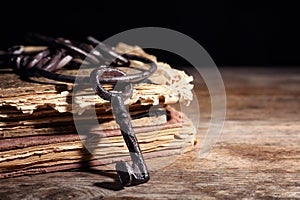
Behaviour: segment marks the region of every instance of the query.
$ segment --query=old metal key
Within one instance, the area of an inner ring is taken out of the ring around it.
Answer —
[[[112,68],[103,66],[95,70],[91,74],[91,80],[95,90],[98,95],[102,98],[111,102],[113,113],[117,122],[119,126],[123,137],[131,156],[132,161],[132,165],[122,161],[116,164],[116,170],[120,180],[123,186],[131,186],[147,182],[150,177],[142,154],[140,149],[139,144],[133,129],[130,116],[125,106],[124,101],[130,98],[132,94],[133,88],[132,83],[128,82],[123,82],[119,83],[115,86],[114,91],[110,92],[106,90],[102,87],[101,82],[105,77],[116,76],[125,76],[126,74],[122,71],[116,68]]]

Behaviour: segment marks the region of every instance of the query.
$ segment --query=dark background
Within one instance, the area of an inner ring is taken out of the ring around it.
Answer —
[[[300,14],[298,4],[285,1],[279,3],[262,1],[257,3],[250,2],[214,1],[196,3],[165,1],[92,1],[68,1],[64,2],[48,1],[38,1],[32,3],[24,2],[7,2],[1,6],[1,23],[0,48],[4,49],[10,46],[24,43],[24,37],[27,32],[36,32],[56,37],[60,36],[75,39],[82,40],[88,35],[92,35],[98,39],[103,40],[117,33],[134,28],[150,26],[169,28],[179,31],[191,37],[204,47],[218,66],[258,66],[271,67],[278,66],[282,67],[287,66],[299,67],[300,63],[299,47],[300,43],[300,33],[299,28]],[[171,63],[183,61],[174,59],[171,55],[163,57],[164,52],[158,52],[158,56],[161,56]]]

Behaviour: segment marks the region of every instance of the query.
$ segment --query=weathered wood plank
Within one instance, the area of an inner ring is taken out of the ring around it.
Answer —
[[[151,179],[147,184],[122,189],[116,179],[115,171],[94,170],[86,171],[74,171],[60,172],[4,179],[0,180],[0,199],[65,199],[69,198],[76,199],[158,199],[300,199],[300,97],[300,69],[289,69],[235,68],[221,68],[221,72],[225,82],[228,103],[227,118],[222,135],[214,149],[207,157],[200,159],[192,152],[181,157],[172,164],[157,171],[151,172]],[[203,129],[199,129],[199,138],[204,129],[208,125],[209,117],[209,96],[206,90],[197,91],[202,98],[200,104]]]

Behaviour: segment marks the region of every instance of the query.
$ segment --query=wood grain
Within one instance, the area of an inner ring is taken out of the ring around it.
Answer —
[[[300,199],[300,80],[300,70],[296,68],[279,68],[275,69],[267,68],[233,68],[225,67],[220,70],[225,83],[227,98],[227,116],[222,135],[217,144],[206,158],[197,158],[195,153],[191,152],[179,158],[173,163],[158,170],[150,172],[151,179],[148,183],[134,187],[122,188],[119,184],[114,170],[106,170],[99,168],[87,170],[67,171],[4,179],[0,180],[0,199],[113,199],[244,199]],[[210,109],[209,95],[202,80],[195,78],[195,91],[199,96],[199,106],[201,110],[201,124],[198,131],[200,139],[209,123]],[[195,73],[187,68],[187,73]],[[0,76],[6,76],[2,72]]]

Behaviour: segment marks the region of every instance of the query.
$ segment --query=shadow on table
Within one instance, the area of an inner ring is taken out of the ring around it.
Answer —
[[[120,182],[119,179],[115,173],[115,171],[106,171],[91,169],[90,169],[86,171],[95,174],[97,174],[108,177],[113,179],[113,181],[109,182],[107,181],[94,183],[93,185],[99,187],[106,189],[112,190],[115,191],[119,191],[125,188],[123,186]]]
[[[108,189],[114,191],[119,191],[123,189],[124,189],[123,185],[121,184],[119,179],[115,171],[111,170],[100,170],[94,169],[90,166],[88,166],[89,164],[89,162],[86,162],[85,165],[82,166],[85,172],[86,172],[99,175],[108,177],[114,180],[110,181],[112,182],[106,181],[93,183],[95,184],[92,185],[106,189]]]
[[[100,187],[106,189],[112,190],[115,191],[119,191],[123,189],[124,189],[124,188],[119,181],[115,181],[113,182],[102,182],[94,183],[94,186]]]

